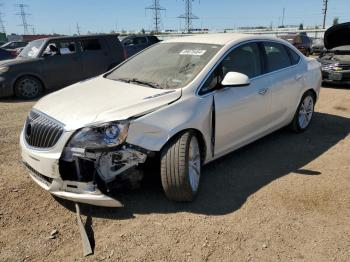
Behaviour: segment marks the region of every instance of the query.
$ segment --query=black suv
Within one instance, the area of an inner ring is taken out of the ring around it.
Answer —
[[[148,47],[159,42],[160,41],[156,36],[150,35],[132,35],[122,39],[121,41],[124,47],[127,54],[127,57],[130,57]]]
[[[39,96],[43,90],[60,88],[91,77],[101,74],[114,67],[125,59],[124,51],[117,35],[90,35],[86,36],[58,37],[41,39],[30,42],[22,51],[16,59],[2,61],[0,64],[0,97],[4,97],[14,95],[20,98],[31,99]]]
[[[312,40],[305,34],[289,34],[285,35],[279,36],[280,38],[285,40],[292,44],[293,45],[302,53],[306,56],[308,56],[311,54]]]

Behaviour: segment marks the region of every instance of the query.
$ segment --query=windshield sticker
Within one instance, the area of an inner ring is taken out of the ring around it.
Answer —
[[[201,56],[206,53],[207,50],[197,49],[185,49],[183,50],[178,54],[183,55],[199,56]]]
[[[32,47],[30,51],[28,52],[28,56],[30,57],[34,57],[38,52],[40,50],[36,47]]]

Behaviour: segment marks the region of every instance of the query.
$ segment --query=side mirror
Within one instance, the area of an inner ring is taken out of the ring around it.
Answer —
[[[239,87],[246,86],[250,85],[250,81],[247,75],[241,73],[235,72],[228,72],[221,83],[222,86],[225,87]]]

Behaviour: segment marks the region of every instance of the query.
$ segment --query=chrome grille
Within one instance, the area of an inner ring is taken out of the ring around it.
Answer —
[[[31,146],[39,148],[49,148],[54,146],[60,138],[63,132],[63,125],[53,120],[46,116],[35,111],[31,111],[29,114],[25,124],[25,128],[24,133],[26,142]]]

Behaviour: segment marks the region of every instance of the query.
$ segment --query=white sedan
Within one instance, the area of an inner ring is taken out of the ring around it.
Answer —
[[[298,50],[288,43],[273,37],[236,34],[208,34],[174,39],[156,44],[124,62],[105,74],[73,85],[44,97],[33,108],[29,114],[20,138],[23,162],[35,182],[55,196],[78,202],[104,206],[123,206],[115,197],[116,190],[126,184],[136,185],[141,180],[146,169],[159,174],[166,197],[176,201],[192,201],[198,192],[203,165],[285,126],[290,126],[295,132],[304,132],[310,124],[320,89],[321,81],[320,65],[316,60],[304,57]]]

